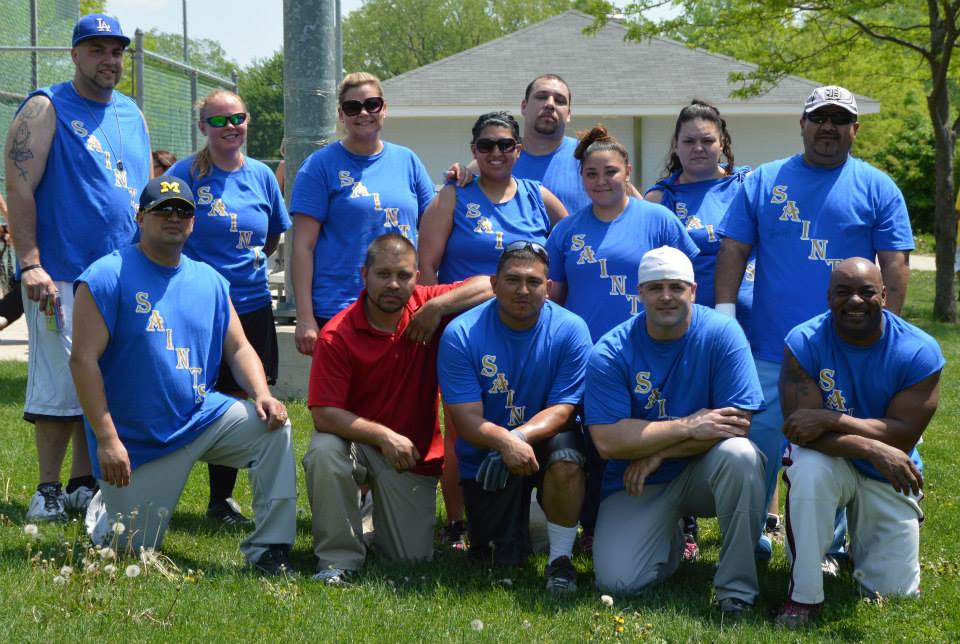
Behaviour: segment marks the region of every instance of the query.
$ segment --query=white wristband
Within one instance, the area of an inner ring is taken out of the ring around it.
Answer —
[[[715,309],[717,312],[730,317],[736,317],[736,303],[715,303]]]

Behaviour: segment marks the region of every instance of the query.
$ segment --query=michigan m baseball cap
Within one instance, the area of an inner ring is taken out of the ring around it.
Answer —
[[[121,41],[125,48],[131,43],[130,38],[124,35],[117,19],[103,14],[90,14],[80,18],[73,29],[72,43],[74,47],[80,42],[89,39],[106,37],[115,38]]]
[[[804,106],[804,115],[828,105],[837,106],[856,116],[858,115],[858,107],[854,95],[848,90],[839,86],[823,86],[815,89],[806,100]]]
[[[141,211],[148,211],[154,209],[163,204],[174,201],[179,202],[191,208],[195,208],[194,196],[188,184],[173,175],[163,175],[150,181],[141,193],[139,203]]]

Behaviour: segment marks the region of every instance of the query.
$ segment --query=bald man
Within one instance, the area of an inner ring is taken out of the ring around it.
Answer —
[[[793,328],[786,338],[786,346],[779,384],[785,436],[790,441],[789,464],[784,475],[788,490],[786,505],[788,553],[792,561],[788,598],[777,617],[777,623],[790,628],[802,627],[816,617],[824,600],[821,561],[833,538],[835,509],[847,508],[852,545],[850,552],[857,581],[870,594],[913,596],[919,594],[919,525],[923,517],[919,504],[923,486],[922,463],[916,446],[936,410],[939,398],[939,377],[945,361],[937,342],[929,335],[885,309],[886,293],[878,267],[864,258],[851,258],[840,263],[830,277],[827,295],[829,311]]]

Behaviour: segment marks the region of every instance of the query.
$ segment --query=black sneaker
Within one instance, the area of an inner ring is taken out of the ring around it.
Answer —
[[[554,594],[569,594],[577,592],[576,577],[576,571],[569,556],[561,556],[554,560],[545,567],[544,575],[546,582],[545,586],[547,591]]]
[[[466,540],[466,523],[462,520],[448,522],[440,531],[440,539],[441,543],[455,550],[466,551],[467,547]]]
[[[721,611],[724,616],[729,619],[736,620],[751,612],[753,608],[752,604],[735,597],[729,597],[718,600],[718,604]]]
[[[270,544],[268,548],[253,565],[254,570],[261,574],[271,576],[279,576],[283,575],[292,576],[296,574],[291,568],[289,560],[289,556],[290,546],[285,544]]]
[[[207,517],[218,521],[224,525],[230,527],[247,527],[253,524],[253,521],[242,514],[239,506],[233,498],[228,498],[223,501],[210,505],[207,511]]]

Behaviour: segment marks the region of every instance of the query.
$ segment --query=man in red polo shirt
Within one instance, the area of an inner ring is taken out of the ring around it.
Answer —
[[[440,321],[493,297],[489,276],[479,276],[456,285],[418,286],[417,253],[410,241],[394,232],[376,239],[370,246],[361,273],[365,287],[357,301],[326,323],[316,344],[310,375],[308,401],[316,429],[303,462],[311,509],[314,551],[318,559],[317,582],[342,583],[361,566],[366,556],[358,498],[360,485],[368,484],[374,497],[374,549],[387,559],[401,562],[432,559],[437,483],[443,467],[443,443],[437,414],[438,386],[436,367]]]

